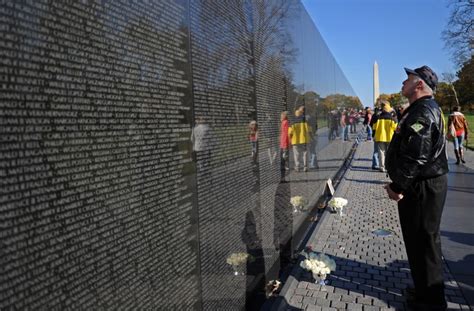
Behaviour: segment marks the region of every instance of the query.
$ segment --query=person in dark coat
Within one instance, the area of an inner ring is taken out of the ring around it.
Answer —
[[[446,149],[445,124],[441,110],[432,96],[438,80],[436,75],[427,65],[413,70],[405,68],[408,78],[403,82],[402,95],[408,98],[410,104],[404,113],[397,127],[387,152],[386,163],[388,174],[392,182],[385,186],[389,198],[398,202],[399,217],[412,277],[414,282],[414,287],[406,290],[408,307],[417,310],[445,310],[447,306],[444,293],[443,266],[440,237],[440,223],[447,192],[447,180],[448,166]]]

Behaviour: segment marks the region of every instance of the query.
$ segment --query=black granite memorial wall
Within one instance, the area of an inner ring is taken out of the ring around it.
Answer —
[[[215,0],[121,1],[113,0],[51,1],[5,0],[0,2],[0,309],[180,309],[230,310],[256,307],[260,302],[254,298],[266,281],[279,278],[279,271],[300,241],[298,234],[321,195],[325,180],[335,174],[350,149],[349,145],[328,141],[324,131],[315,131],[329,109],[322,103],[333,95],[354,96],[352,89],[299,1],[268,0],[221,1]],[[280,112],[287,110],[293,122],[295,109],[303,105],[313,132],[312,155],[318,156],[319,167],[305,172],[284,171],[283,182],[280,167]],[[308,202],[305,210],[293,214],[290,199],[297,195],[304,196]],[[253,146],[249,141],[251,121],[258,125],[258,139]]]

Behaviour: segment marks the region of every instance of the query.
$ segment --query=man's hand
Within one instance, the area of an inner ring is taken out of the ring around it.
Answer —
[[[385,188],[390,199],[395,200],[396,202],[400,201],[403,197],[403,195],[398,193],[396,193],[391,189],[389,184],[387,184],[383,187]]]

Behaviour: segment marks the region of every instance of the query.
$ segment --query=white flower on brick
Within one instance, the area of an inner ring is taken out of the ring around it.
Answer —
[[[340,197],[334,197],[328,202],[328,206],[332,209],[331,210],[335,212],[339,212],[340,215],[342,215],[343,208],[348,204],[348,200],[344,198]]]
[[[310,271],[315,279],[320,278],[321,280],[321,284],[323,285],[325,284],[325,280],[328,274],[332,271],[336,271],[336,264],[334,260],[325,254],[322,253],[320,254],[313,252],[306,253],[305,252],[301,253],[307,258],[301,262],[300,265],[303,269]]]

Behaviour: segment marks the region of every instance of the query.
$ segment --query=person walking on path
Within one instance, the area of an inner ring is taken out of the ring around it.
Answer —
[[[371,125],[370,125],[373,113],[369,107],[366,107],[365,109],[365,113],[364,118],[363,125],[366,126],[367,134],[367,139],[368,141],[372,140],[372,130]]]
[[[379,170],[379,159],[377,142],[374,139],[373,142],[373,146],[372,165],[372,169],[375,170]],[[380,116],[380,111],[378,107],[377,106],[374,110],[374,113],[372,117],[371,118],[371,122],[370,120],[369,125],[371,129],[371,136],[373,136],[373,127],[378,118],[379,114]]]
[[[379,160],[379,170],[385,173],[385,155],[397,125],[397,124],[393,119],[391,112],[392,110],[388,101],[382,99],[382,112],[377,118],[377,119],[373,125],[373,130],[374,140],[376,143],[378,150],[377,149]]]
[[[310,129],[306,121],[305,117],[305,113],[304,106],[300,106],[295,112],[295,122],[289,128],[288,134],[291,139],[291,144],[293,147],[294,158],[295,164],[295,171],[301,171],[301,159],[303,163],[303,169],[306,173],[307,169],[307,159],[308,145],[310,141]]]
[[[456,164],[459,165],[461,160],[462,163],[466,163],[464,159],[463,144],[463,140],[468,138],[468,124],[464,115],[460,112],[461,106],[457,106],[453,108],[453,113],[449,116],[448,127],[449,130],[453,125],[454,129],[454,133],[453,137],[454,145],[454,150],[456,158]]]
[[[416,310],[445,310],[447,306],[444,293],[443,267],[440,238],[440,225],[442,213],[447,193],[447,180],[448,166],[446,148],[445,126],[441,110],[432,96],[438,81],[436,74],[427,65],[413,70],[405,68],[408,78],[403,82],[402,95],[408,98],[410,104],[403,115],[390,144],[387,154],[387,166],[388,174],[392,182],[384,186],[389,197],[398,202],[398,209],[403,239],[405,244],[409,264],[415,287],[407,289],[406,295],[408,306]]]

